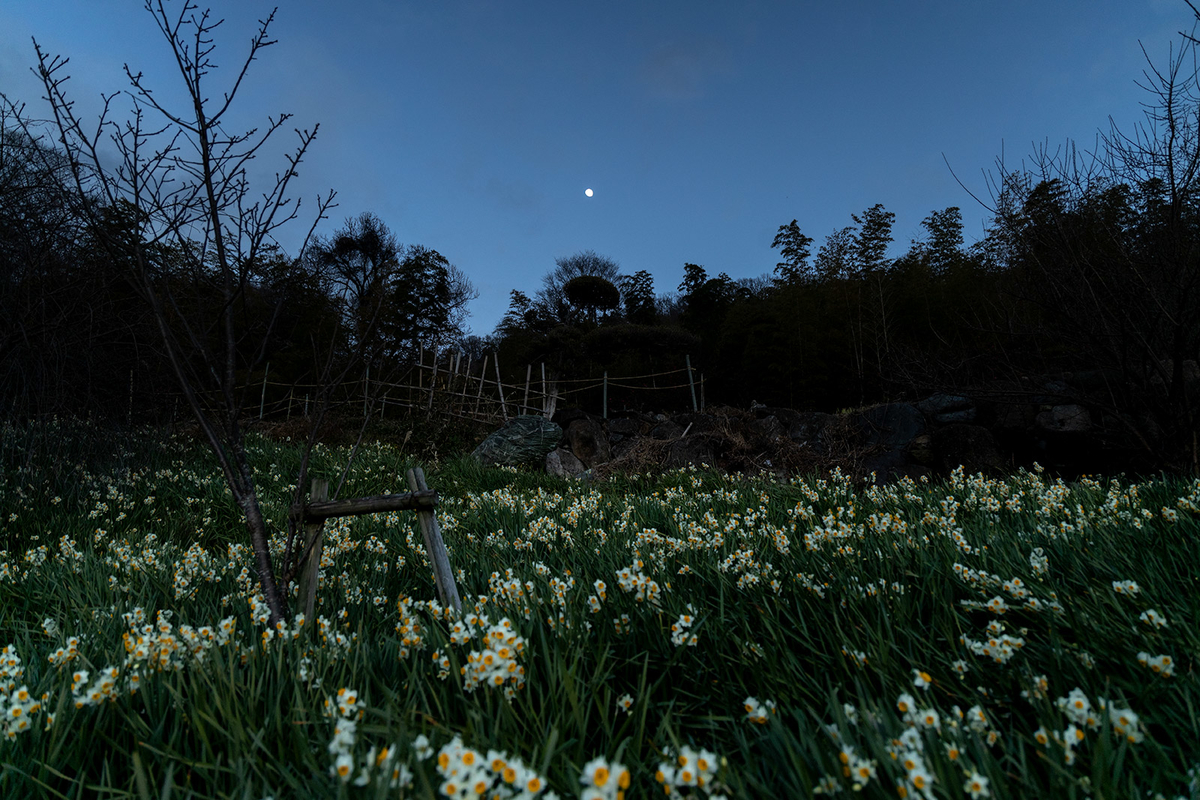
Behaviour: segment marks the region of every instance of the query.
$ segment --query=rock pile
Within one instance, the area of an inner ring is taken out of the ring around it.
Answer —
[[[903,477],[944,476],[961,465],[967,472],[997,476],[1036,462],[1063,475],[1111,470],[1112,456],[1123,451],[1109,436],[1115,423],[1088,406],[1069,375],[1043,379],[1034,385],[967,395],[933,394],[917,402],[893,402],[835,414],[760,406],[750,409],[714,408],[702,413],[657,414],[627,413],[605,420],[576,408],[560,410],[551,422],[540,418],[520,418],[492,436],[523,438],[526,429],[537,442],[531,447],[505,446],[500,452],[522,451],[521,463],[538,464],[556,476],[605,475],[615,471],[644,471],[694,465],[733,471],[793,474],[839,468],[859,478],[874,472],[882,484]],[[486,463],[489,444],[485,442],[476,453]]]

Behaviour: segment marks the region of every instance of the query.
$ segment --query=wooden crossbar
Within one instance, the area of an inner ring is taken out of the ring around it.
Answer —
[[[335,501],[311,502],[305,506],[305,520],[308,521],[389,511],[410,510],[433,510],[437,507],[438,496],[435,491],[426,489],[420,491]]]

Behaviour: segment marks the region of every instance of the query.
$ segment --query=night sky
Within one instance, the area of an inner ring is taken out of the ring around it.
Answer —
[[[974,193],[988,198],[983,174],[1003,152],[1011,168],[1045,142],[1053,149],[1072,138],[1086,151],[1111,118],[1125,131],[1141,120],[1143,47],[1158,66],[1194,19],[1184,0],[1078,0],[765,2],[457,2],[453,0],[334,3],[300,0],[282,4],[271,30],[278,41],[252,66],[236,122],[248,128],[283,110],[294,113],[293,124],[321,129],[296,185],[309,210],[317,193],[337,189],[339,206],[318,230],[328,235],[348,217],[369,210],[383,219],[403,242],[434,247],[465,272],[480,291],[469,322],[475,334],[489,334],[507,306],[511,288],[533,294],[556,258],[590,248],[617,261],[625,273],[649,269],[660,293],[677,288],[685,261],[740,278],[770,273],[779,257],[769,246],[779,225],[794,219],[816,243],[876,202],[897,214],[892,255],[904,253],[928,213],[955,204],[963,209],[968,243],[981,235],[986,212],[955,180],[946,161]],[[0,5],[0,92],[26,102],[31,116],[44,116],[31,36],[48,52],[71,57],[72,93],[84,113],[98,109],[99,94],[125,88],[122,63],[146,73],[162,98],[172,97],[179,84],[153,20],[136,0],[8,0]],[[268,3],[219,1],[210,7],[227,21],[218,32],[213,98],[226,88]],[[281,243],[295,249],[308,224],[298,222]],[[255,168],[267,180],[282,163],[264,157]]]

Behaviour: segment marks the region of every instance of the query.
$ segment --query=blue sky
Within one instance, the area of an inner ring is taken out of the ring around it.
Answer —
[[[296,125],[322,127],[296,187],[308,206],[317,193],[336,188],[339,206],[319,229],[326,234],[363,210],[378,214],[403,241],[434,247],[465,272],[480,291],[470,322],[475,333],[488,334],[504,312],[511,288],[533,293],[556,258],[588,248],[617,260],[625,273],[649,269],[660,293],[677,287],[686,261],[741,279],[771,272],[778,257],[769,247],[778,226],[794,219],[816,243],[876,202],[896,213],[894,256],[904,251],[929,212],[955,204],[963,209],[968,243],[981,234],[986,212],[955,181],[942,155],[971,189],[986,198],[983,175],[1003,151],[1011,167],[1047,140],[1053,149],[1071,138],[1088,149],[1111,117],[1125,130],[1140,120],[1145,93],[1135,85],[1147,65],[1138,41],[1159,65],[1194,19],[1184,0],[1005,0],[757,2],[395,0],[342,3],[295,0],[282,3],[271,31],[278,44],[264,51],[250,73],[237,119],[244,126],[260,125],[268,113],[293,112]],[[99,94],[125,88],[121,64],[145,72],[164,98],[178,85],[160,35],[139,0],[10,0],[0,5],[0,90],[42,115],[41,90],[28,68],[34,61],[31,36],[51,53],[70,56],[71,92],[82,112],[97,111]],[[219,30],[214,96],[228,83],[258,20],[274,6],[257,0],[214,1],[210,8],[227,22]],[[279,163],[263,159],[256,168],[268,179]],[[308,224],[294,225],[296,241]]]

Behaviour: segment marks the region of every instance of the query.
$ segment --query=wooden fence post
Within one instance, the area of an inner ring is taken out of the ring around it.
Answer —
[[[428,556],[434,570],[435,583],[440,603],[446,608],[453,608],[456,615],[461,614],[461,603],[447,553],[435,515],[431,510],[418,509],[417,514],[424,538]],[[417,466],[406,471],[406,479],[411,492],[428,491],[423,470]]]
[[[686,364],[691,392],[692,403],[694,412],[698,411],[698,407],[692,369],[690,362],[690,355],[685,355]]]
[[[263,419],[265,400],[265,394],[267,382],[267,376],[269,372],[269,362],[268,362],[264,371],[264,375],[262,387],[262,391],[260,401],[260,413],[259,417],[260,421]]]
[[[446,398],[446,414],[453,417],[454,411],[454,385],[457,378],[461,360],[461,351],[457,353],[451,353],[448,364],[448,368],[447,385],[445,390]]]
[[[479,416],[479,412],[482,393],[484,382],[486,375],[486,369],[488,362],[488,355],[485,354],[485,358],[481,370],[481,375],[477,395],[474,413],[477,418]]]
[[[322,552],[324,519],[304,523],[304,538],[303,543],[306,553],[299,583],[299,600],[305,616],[305,624],[315,631],[316,627],[315,616],[315,597],[319,581],[319,571]],[[323,502],[328,500],[329,480],[319,479],[312,479],[309,502]]]
[[[472,355],[468,353],[468,362],[465,370],[463,373],[463,385],[461,395],[461,400],[459,404],[459,414],[466,414],[466,405],[468,401],[469,380],[472,363]],[[460,368],[461,366],[461,354],[460,356]]]
[[[434,400],[434,395],[438,371],[438,351],[436,345],[433,349],[433,362],[432,373],[427,412],[431,414]]]
[[[608,383],[607,370],[605,370],[603,374],[603,392],[602,419],[608,419]]]
[[[503,387],[501,381],[501,377],[498,362],[498,354],[493,352],[493,362],[496,376],[496,380],[503,419],[507,424],[508,418],[506,405],[503,392]]]
[[[522,414],[528,414],[529,412],[528,402],[529,398],[530,383],[532,366],[531,364],[527,364],[527,371],[522,409]]]

